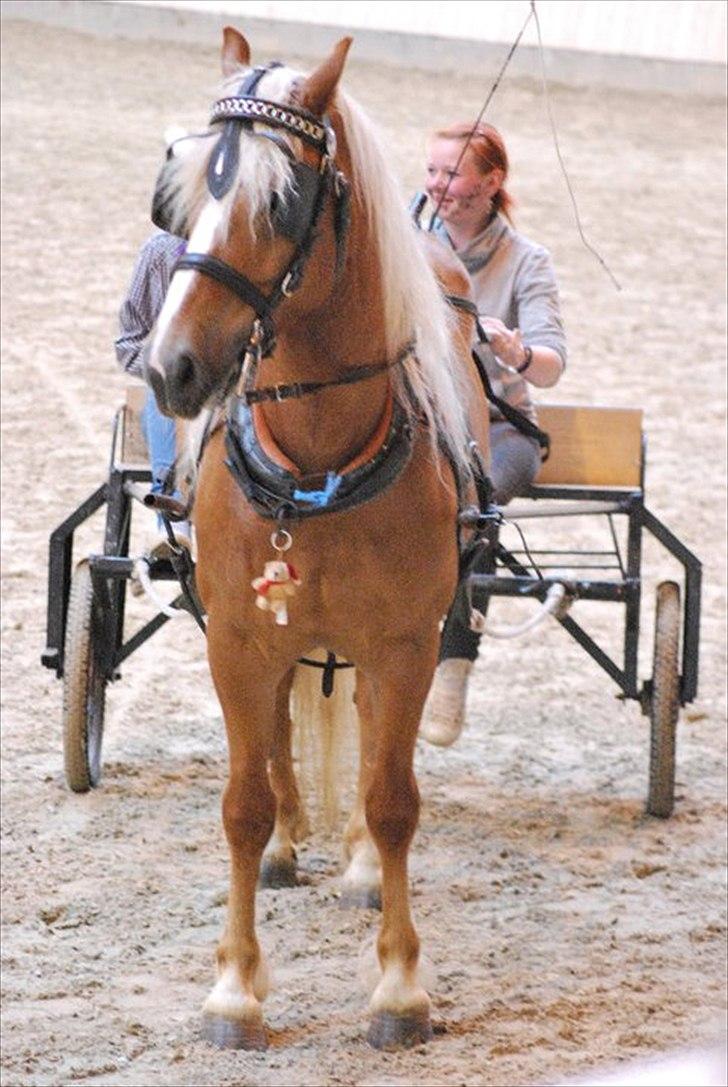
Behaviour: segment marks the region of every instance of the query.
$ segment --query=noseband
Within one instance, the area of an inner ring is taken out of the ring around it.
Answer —
[[[304,270],[317,236],[317,228],[328,194],[332,192],[335,202],[336,274],[342,265],[348,222],[348,182],[335,166],[336,136],[327,118],[320,121],[308,111],[292,105],[283,105],[256,97],[255,92],[262,75],[279,64],[275,63],[254,69],[246,78],[237,94],[222,98],[213,105],[211,123],[224,122],[222,131],[210,157],[207,174],[208,189],[215,199],[220,199],[228,192],[236,177],[240,150],[240,129],[244,127],[256,135],[272,140],[289,158],[293,175],[293,192],[290,204],[271,209],[271,221],[276,232],[291,239],[296,246],[293,256],[270,293],[266,295],[244,275],[227,263],[205,253],[186,252],[178,261],[174,270],[190,270],[203,273],[225,286],[257,314],[248,341],[241,355],[241,364],[250,363],[245,369],[254,369],[257,362],[271,354],[275,346],[274,310],[300,286]],[[255,132],[253,126],[257,121],[294,135],[318,152],[320,159],[318,169],[296,160],[286,141],[275,132]]]

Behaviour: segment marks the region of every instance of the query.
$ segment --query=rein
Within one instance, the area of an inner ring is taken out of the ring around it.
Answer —
[[[511,406],[508,402],[496,394],[482,360],[476,349],[472,349],[471,354],[487,399],[498,409],[506,420],[519,431],[539,444],[541,461],[546,461],[550,453],[550,436],[519,411]],[[446,299],[453,306],[466,312],[474,318],[476,331],[480,344],[489,344],[488,335],[481,325],[477,308],[469,299],[457,295],[447,294]]]

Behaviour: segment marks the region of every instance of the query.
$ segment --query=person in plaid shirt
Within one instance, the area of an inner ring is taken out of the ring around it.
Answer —
[[[186,247],[185,240],[163,231],[157,231],[146,240],[139,251],[128,291],[119,313],[119,335],[115,341],[116,358],[126,373],[143,378],[143,366],[149,346],[149,335],[161,310],[172,277],[174,266]],[[175,420],[162,414],[158,407],[153,393],[149,388],[142,414],[142,427],[149,454],[152,474],[152,492],[162,492],[168,474],[176,460],[176,435]],[[189,541],[190,529],[188,522],[179,522],[174,533],[181,542]],[[166,538],[153,551],[154,555],[164,544]]]

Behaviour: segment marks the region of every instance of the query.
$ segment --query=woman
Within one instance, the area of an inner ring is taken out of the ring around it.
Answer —
[[[566,347],[553,265],[548,251],[515,231],[511,217],[512,199],[504,186],[508,176],[508,158],[502,137],[493,126],[479,122],[474,131],[471,124],[457,124],[435,133],[428,142],[426,191],[436,211],[434,231],[452,247],[469,272],[482,327],[488,336],[488,345],[477,345],[495,393],[532,422],[537,421],[528,386],[549,387],[557,382],[566,363]],[[450,616],[442,633],[440,660],[423,716],[420,734],[435,745],[448,746],[458,738],[464,723],[467,682],[478,652],[480,637]],[[538,442],[514,426],[491,404],[491,474],[496,502],[503,506],[533,482],[541,462]]]

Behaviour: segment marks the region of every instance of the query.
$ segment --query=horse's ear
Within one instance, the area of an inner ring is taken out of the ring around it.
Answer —
[[[242,68],[248,67],[250,62],[250,48],[245,37],[232,27],[226,26],[223,31],[222,60],[222,71],[225,78],[234,74]]]
[[[339,41],[328,58],[321,63],[306,79],[301,89],[299,97],[301,104],[313,114],[320,116],[326,111],[333,97],[343,70],[348,51],[353,41],[352,37],[345,37]]]

